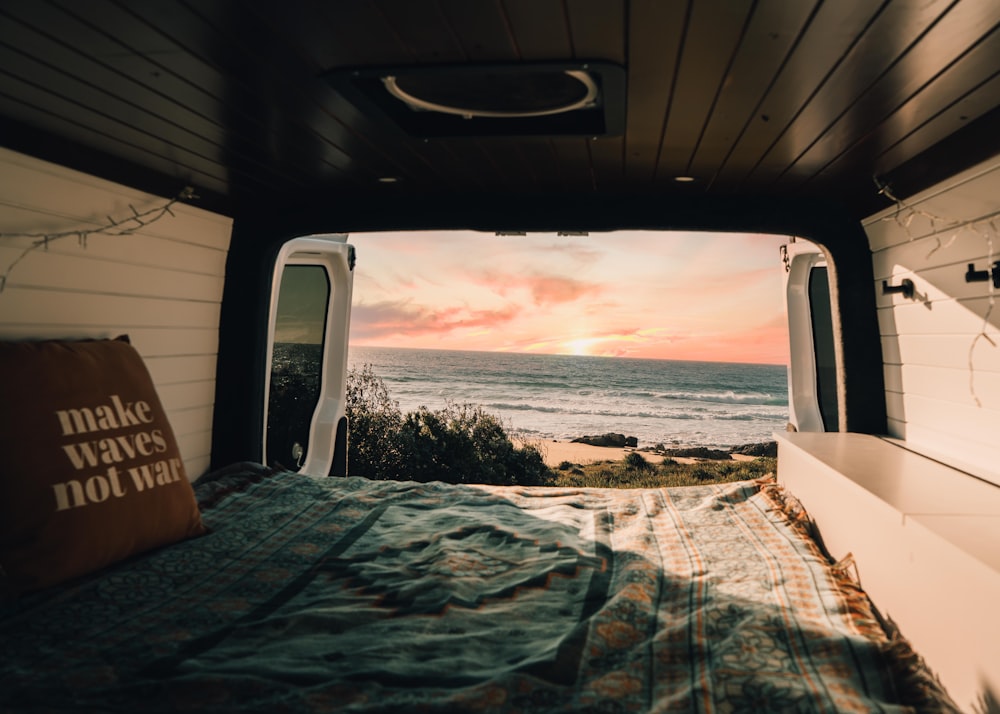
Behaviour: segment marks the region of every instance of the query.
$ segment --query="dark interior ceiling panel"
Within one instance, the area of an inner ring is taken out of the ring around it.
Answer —
[[[745,32],[732,60],[731,69],[726,74],[711,114],[707,121],[688,168],[684,173],[700,177],[709,185],[714,184],[742,136],[755,121],[761,121],[758,111],[776,77],[797,45],[816,10],[814,3],[780,4],[773,1],[759,4],[748,17]]]
[[[919,53],[907,51],[919,42],[923,50],[943,63],[950,63],[962,45],[941,44],[940,38],[968,24],[973,19],[958,6],[948,13],[948,3],[940,1],[918,9],[890,6],[875,19],[865,33],[868,41],[856,43],[830,79],[804,110],[797,123],[802,129],[776,146],[780,159],[766,163],[767,173],[792,184],[807,179],[820,171],[857,138],[859,126],[867,124],[879,126],[892,111],[912,99],[914,94],[930,80],[939,67],[927,63]]]
[[[667,117],[671,109],[688,14],[688,9],[684,3],[666,3],[655,0],[634,0],[630,4],[628,31],[628,113],[626,122],[624,179],[627,185],[641,186],[653,180],[660,157],[660,148]]]
[[[981,41],[934,75],[927,77],[934,68],[914,67],[913,73],[925,81],[897,104],[886,111],[876,130],[855,138],[845,128],[839,154],[818,173],[823,180],[834,179],[841,172],[864,165],[871,156],[878,156],[875,173],[884,173],[900,163],[898,157],[914,154],[913,146],[927,148],[962,125],[976,119],[994,107],[1000,91],[1000,30],[996,29]],[[971,79],[990,77],[977,87],[970,90]],[[880,101],[880,95],[872,95],[868,102]],[[951,56],[953,48],[949,47],[946,56]]]
[[[755,3],[750,0],[708,0],[694,4],[686,20],[685,33],[679,68],[661,141],[656,177],[669,180],[689,174],[692,156],[700,143],[706,125],[713,116],[717,100],[729,78],[733,59],[741,43],[750,14]]]
[[[749,179],[765,157],[789,131],[798,131],[796,123],[813,96],[817,94],[878,9],[877,3],[858,3],[846,4],[824,3],[815,9],[793,43],[781,66],[772,74],[766,94],[750,116],[745,130],[734,142],[729,154],[720,166],[713,186],[722,191],[746,190],[760,184]]]
[[[267,201],[279,204],[343,192],[373,196],[458,196],[465,194],[755,196],[819,198],[844,203],[856,218],[886,205],[873,189],[872,175],[889,176],[912,189],[941,178],[921,155],[946,141],[950,169],[968,165],[1000,150],[996,134],[983,128],[996,118],[1000,101],[1000,4],[993,0],[412,0],[142,0],[4,0],[0,8],[0,140],[3,145],[162,193],[191,182],[203,196],[205,205],[234,215]],[[619,136],[573,136],[558,122],[541,134],[425,138],[398,131],[326,81],[330,73],[347,68],[408,67],[498,63],[579,62],[587,60],[619,66],[624,76],[624,130]]]
[[[625,0],[569,0],[566,4],[572,51],[575,59],[592,58],[601,58],[616,64],[624,65],[626,58],[627,35],[626,4]]]

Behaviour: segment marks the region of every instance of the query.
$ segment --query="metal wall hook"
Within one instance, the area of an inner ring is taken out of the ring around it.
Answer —
[[[990,279],[991,274],[994,288],[1000,289],[1000,260],[993,263],[992,269],[975,270],[975,263],[969,263],[965,275],[965,282],[984,282]]]
[[[910,279],[906,278],[901,281],[899,285],[894,286],[890,285],[887,280],[882,280],[882,290],[883,294],[901,293],[905,298],[910,299],[914,298],[915,287],[913,281]]]

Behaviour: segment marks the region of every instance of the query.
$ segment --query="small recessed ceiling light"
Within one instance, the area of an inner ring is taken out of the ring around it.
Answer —
[[[378,182],[387,184],[391,183],[395,183],[399,181],[398,177],[390,176],[385,176],[377,178]]]
[[[696,178],[691,176],[676,176],[674,178],[675,182],[684,183],[696,182]]]

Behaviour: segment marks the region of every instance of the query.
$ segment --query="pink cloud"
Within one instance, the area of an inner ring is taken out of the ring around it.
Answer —
[[[488,328],[508,324],[519,316],[521,309],[518,305],[511,305],[495,310],[474,310],[463,307],[453,307],[434,309],[399,301],[354,305],[352,312],[351,340],[371,340],[394,336],[415,337],[448,333],[457,329]]]
[[[585,296],[601,294],[606,287],[600,283],[592,283],[561,276],[545,275],[516,275],[492,273],[485,273],[476,281],[505,297],[513,290],[521,289],[526,290],[531,294],[532,300],[536,306],[545,306],[573,302]]]

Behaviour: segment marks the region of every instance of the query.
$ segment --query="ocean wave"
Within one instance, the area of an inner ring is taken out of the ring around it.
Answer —
[[[665,399],[730,404],[770,406],[787,406],[787,398],[761,393],[754,393],[738,394],[732,390],[724,392],[712,392],[706,393],[677,391],[656,393],[654,396],[659,399]]]
[[[713,418],[725,421],[757,421],[761,420],[768,421],[787,421],[787,414],[759,413],[747,413],[745,414],[719,415]]]
[[[497,387],[511,389],[548,389],[560,391],[568,390],[573,386],[563,381],[549,381],[538,379],[529,378],[513,379],[500,383],[493,383]]]
[[[762,410],[759,405],[737,405],[745,409],[735,410],[726,407],[721,403],[715,408],[682,407],[678,406],[661,409],[644,409],[642,404],[632,405],[616,400],[605,403],[596,400],[584,402],[576,401],[542,404],[531,401],[516,402],[482,399],[472,401],[490,412],[498,413],[517,414],[516,421],[524,420],[531,421],[544,415],[557,421],[576,421],[583,418],[605,422],[609,431],[625,429],[628,423],[641,420],[663,422],[677,421],[724,422],[764,422],[770,424],[787,421],[786,409]],[[756,409],[746,410],[748,406],[756,406]],[[408,406],[403,404],[403,410],[407,412]],[[436,408],[433,403],[426,403],[432,408]]]
[[[614,419],[697,420],[708,420],[721,418],[717,415],[709,413],[698,413],[690,411],[653,412],[638,410],[634,411],[591,408],[590,409],[569,407],[543,406],[522,403],[518,404],[492,402],[483,404],[484,408],[491,410],[526,412],[532,412],[572,416],[584,416]]]
[[[510,411],[522,411],[554,414],[581,413],[586,413],[573,410],[568,410],[556,407],[548,407],[529,404],[490,403],[489,403],[482,405],[487,409],[494,409]]]

